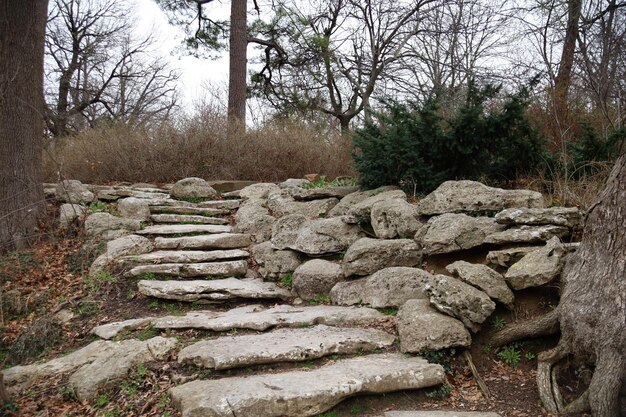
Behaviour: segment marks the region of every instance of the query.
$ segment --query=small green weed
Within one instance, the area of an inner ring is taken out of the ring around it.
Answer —
[[[150,309],[157,310],[160,308],[159,301],[157,300],[152,300],[148,305]]]
[[[108,410],[104,413],[103,417],[123,417],[124,415],[124,413],[116,406],[112,409]]]
[[[512,367],[516,367],[519,363],[521,358],[521,354],[520,350],[518,350],[516,346],[510,345],[500,350],[497,354],[504,363]]]
[[[314,181],[309,184],[304,184],[302,188],[309,189],[330,187],[349,186],[355,186],[358,184],[358,180],[354,177],[350,178],[338,178],[331,181],[327,180],[325,176],[321,176],[318,180]]]
[[[362,407],[358,405],[353,405],[350,410],[350,414],[355,415],[361,414],[363,411]]]
[[[328,304],[330,301],[330,297],[327,295],[320,294],[316,294],[314,298],[308,301],[309,305]]]
[[[425,394],[428,398],[441,400],[447,397],[452,391],[452,387],[448,384],[443,384],[439,386],[439,387],[428,390],[426,390]]]
[[[164,305],[165,309],[170,315],[177,316],[183,316],[184,314],[176,304],[173,304],[169,303]]]
[[[136,382],[127,380],[125,380],[120,383],[120,388],[125,395],[130,396],[134,396],[138,393],[139,389],[139,388]]]
[[[296,366],[299,367],[310,369],[314,368],[314,364],[312,360],[306,360],[308,361],[296,363]]]
[[[100,212],[108,212],[109,209],[107,204],[103,202],[99,201],[94,201],[96,202],[91,202],[88,206],[88,210],[89,214],[92,214]]]
[[[499,331],[503,329],[506,325],[506,321],[498,316],[496,316],[491,322],[492,327],[497,331]]]
[[[424,357],[428,362],[433,363],[440,364],[448,374],[453,374],[453,362],[456,356],[457,351],[453,348],[436,351],[428,351],[420,353],[420,356]]]
[[[289,273],[285,275],[280,279],[281,284],[287,288],[291,289],[293,284],[293,274],[291,273]]]
[[[145,379],[148,373],[148,368],[143,364],[138,364],[136,372],[137,372],[137,376],[142,379]]]
[[[158,333],[157,329],[153,327],[149,327],[145,329],[140,331],[136,334],[136,338],[142,341],[155,337]]]
[[[107,394],[102,394],[98,396],[94,404],[94,407],[97,408],[102,408],[106,406],[109,402],[110,400]]]
[[[536,355],[532,352],[531,351],[527,351],[524,355],[527,361],[534,361],[532,360],[536,359]]]
[[[334,411],[330,411],[332,412],[328,412],[321,414],[317,415],[316,417],[339,417],[339,415]]]
[[[377,310],[385,315],[390,316],[396,316],[398,312],[398,308],[394,307],[384,307],[386,308],[381,308],[377,309]]]
[[[76,308],[75,311],[78,315],[85,317],[94,316],[101,310],[97,301],[89,300],[82,300]]]
[[[104,285],[109,284],[113,284],[117,282],[117,277],[107,271],[100,271],[96,273],[88,276],[84,279],[84,283],[90,293],[95,293],[100,291]]]

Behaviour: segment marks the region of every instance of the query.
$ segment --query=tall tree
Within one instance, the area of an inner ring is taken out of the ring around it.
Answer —
[[[43,71],[44,40],[47,15],[47,0],[0,0],[0,217],[0,253],[16,249],[27,245],[37,233],[37,221],[44,205],[42,182],[42,145],[44,125]]]

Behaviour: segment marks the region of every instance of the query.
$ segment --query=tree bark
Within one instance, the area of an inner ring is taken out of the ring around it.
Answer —
[[[571,77],[574,60],[574,56],[579,32],[579,24],[582,8],[582,0],[567,0],[568,13],[568,17],[564,42],[560,60],[559,69],[554,81],[555,85],[554,100],[554,104],[555,116],[560,120],[565,120],[569,111],[569,89],[571,82]]]
[[[0,217],[0,253],[20,248],[28,244],[36,234],[38,217],[44,205],[41,170],[43,132],[44,128],[43,69],[44,39],[47,16],[47,0],[0,0]]]
[[[247,0],[231,0],[231,17],[229,77],[228,121],[228,134],[229,138],[237,134],[245,133],[246,104],[247,88],[246,76],[247,60],[247,45],[248,41],[247,30]]]

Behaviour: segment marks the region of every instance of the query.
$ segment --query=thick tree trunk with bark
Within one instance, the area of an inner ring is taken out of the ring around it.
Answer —
[[[582,0],[567,0],[568,10],[568,17],[564,42],[560,60],[559,69],[554,81],[555,85],[554,100],[554,109],[559,120],[563,120],[567,118],[569,108],[568,104],[569,94],[568,94],[571,81],[571,77],[576,47],[579,31],[579,24],[582,8]]]
[[[231,17],[229,77],[228,121],[228,136],[231,137],[236,134],[240,134],[245,132],[246,100],[247,90],[246,74],[247,68],[247,46],[248,42],[247,29],[247,0],[231,0]]]

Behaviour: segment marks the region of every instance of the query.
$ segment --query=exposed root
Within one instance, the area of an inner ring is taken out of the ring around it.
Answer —
[[[558,308],[557,308],[539,318],[520,323],[514,325],[508,326],[493,336],[490,342],[495,348],[521,339],[555,334],[559,331]]]
[[[556,382],[555,374],[553,372],[553,368],[561,359],[565,358],[568,354],[560,343],[558,346],[548,351],[539,354],[538,359],[537,384],[540,398],[546,410],[550,412],[559,412],[564,409],[560,391]]]

